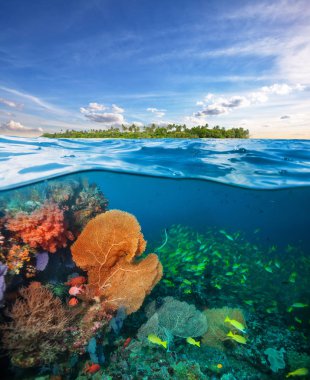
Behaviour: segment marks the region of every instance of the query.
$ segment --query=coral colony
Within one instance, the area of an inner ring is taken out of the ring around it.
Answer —
[[[186,226],[174,225],[164,231],[163,242],[152,242],[155,253],[146,253],[146,243],[135,215],[119,210],[108,210],[108,201],[98,186],[81,179],[67,180],[51,181],[14,192],[0,199],[0,295],[3,368],[7,369],[2,378],[53,380],[68,379],[219,379],[226,380],[308,378],[310,365],[309,348],[309,257],[290,245],[283,251],[274,246],[264,249],[257,243],[249,242],[241,232],[210,229],[201,234]]]

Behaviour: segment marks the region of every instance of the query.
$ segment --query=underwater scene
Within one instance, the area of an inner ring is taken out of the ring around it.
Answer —
[[[4,138],[0,142],[0,289],[1,379],[57,380],[90,379],[102,380],[219,379],[223,380],[310,379],[310,141],[303,141],[217,140],[187,141],[63,140]]]

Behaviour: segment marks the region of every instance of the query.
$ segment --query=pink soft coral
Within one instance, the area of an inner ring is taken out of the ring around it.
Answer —
[[[50,202],[46,202],[38,209],[29,214],[24,212],[19,212],[12,218],[7,218],[6,228],[10,231],[16,233],[17,237],[21,238],[23,242],[27,244],[32,248],[40,248],[46,251],[53,253],[59,248],[66,247],[68,239],[73,241],[73,236],[71,232],[67,230],[67,228],[64,217],[64,212],[56,203]]]

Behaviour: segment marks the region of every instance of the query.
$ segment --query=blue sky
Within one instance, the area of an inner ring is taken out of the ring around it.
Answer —
[[[12,0],[0,2],[0,134],[37,135],[45,131],[55,131],[69,128],[82,129],[101,128],[134,122],[140,125],[154,122],[160,124],[175,122],[189,125],[206,124],[249,128],[252,137],[271,137],[310,138],[310,38],[310,4],[308,0],[247,1],[171,0],[52,0]]]

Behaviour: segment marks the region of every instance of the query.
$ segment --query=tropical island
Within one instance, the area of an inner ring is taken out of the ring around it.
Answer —
[[[124,125],[120,128],[113,127],[103,130],[104,129],[76,130],[69,130],[52,133],[45,133],[41,136],[51,138],[125,138],[132,139],[155,138],[249,138],[249,131],[242,128],[233,128],[227,129],[216,126],[212,128],[209,128],[208,124],[201,126],[197,126],[189,128],[185,125],[170,124],[166,126],[159,126],[155,124],[148,126],[140,127],[134,124],[128,126]]]

